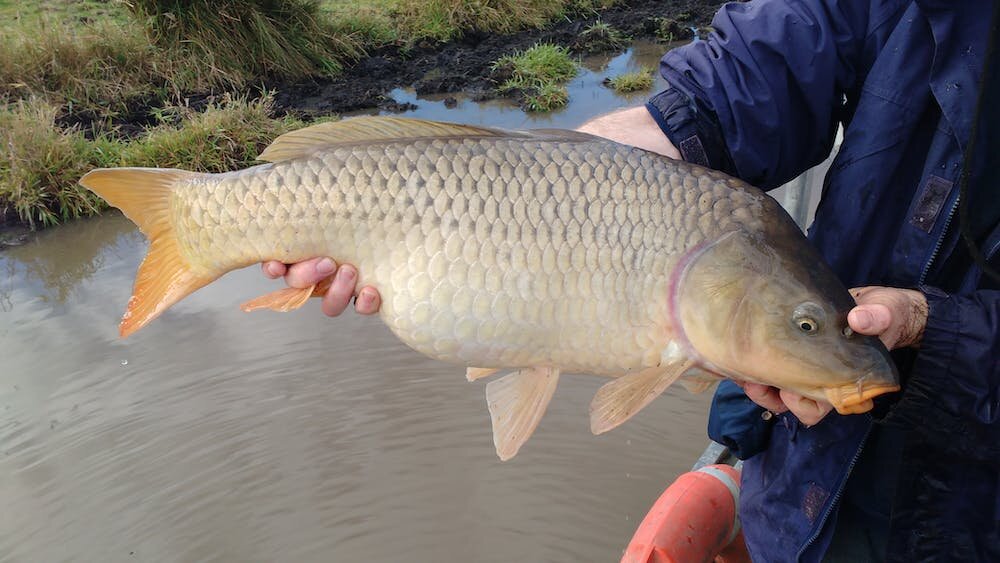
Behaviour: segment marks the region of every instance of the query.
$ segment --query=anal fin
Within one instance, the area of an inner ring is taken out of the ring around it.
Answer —
[[[497,368],[486,368],[468,367],[466,373],[467,380],[471,382],[491,375],[501,370]]]
[[[559,370],[552,368],[526,368],[505,376],[488,384],[486,390],[488,406],[491,416],[494,440],[497,454],[501,460],[507,460],[513,457],[532,434],[540,421],[554,393],[558,382]]]
[[[651,402],[684,373],[694,362],[687,359],[678,359],[671,363],[646,369],[617,378],[601,387],[592,400],[590,408],[591,430],[594,435],[606,432],[622,424]]]
[[[245,312],[249,312],[260,309],[268,309],[280,312],[287,312],[300,308],[312,297],[323,297],[332,284],[332,278],[327,278],[312,286],[305,288],[286,288],[272,292],[243,303],[240,308]]]

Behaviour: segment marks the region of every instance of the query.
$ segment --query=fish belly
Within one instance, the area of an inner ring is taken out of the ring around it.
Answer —
[[[453,139],[442,138],[338,147],[300,158],[199,179],[176,191],[171,208],[182,251],[195,267],[217,274],[267,259],[291,262],[324,255],[359,267],[359,283],[376,287],[382,296],[381,317],[404,343],[433,358],[481,367],[548,366],[578,372],[614,375],[657,365],[673,335],[670,309],[671,273],[679,258],[705,241],[735,229],[752,194],[732,188],[735,180],[615,143],[493,138]]]

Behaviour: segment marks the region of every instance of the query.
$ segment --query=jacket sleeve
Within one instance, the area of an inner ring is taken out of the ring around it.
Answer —
[[[862,77],[870,47],[883,39],[890,20],[900,12],[902,1],[758,0],[750,2],[726,4],[714,17],[709,37],[670,51],[662,58],[660,71],[671,86],[650,99],[646,106],[685,159],[734,174],[763,189],[776,188],[827,157],[831,150],[839,121],[846,116],[849,96]]]
[[[969,451],[955,452],[978,457],[985,455],[1000,460],[1000,290],[981,290],[965,295],[949,295],[933,288],[922,288],[928,300],[929,310],[925,332],[899,402],[887,418],[917,428],[948,449],[958,448]]]

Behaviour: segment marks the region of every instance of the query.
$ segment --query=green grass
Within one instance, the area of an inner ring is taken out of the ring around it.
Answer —
[[[645,66],[643,69],[637,72],[627,73],[611,78],[608,82],[608,86],[620,93],[628,93],[647,90],[651,88],[654,82],[654,69]]]
[[[32,226],[49,226],[65,220],[98,213],[104,206],[102,201],[78,184],[79,178],[89,170],[98,167],[125,166],[173,167],[196,171],[219,172],[242,168],[252,164],[260,152],[278,135],[305,125],[300,121],[290,118],[275,119],[272,115],[272,101],[270,97],[255,100],[227,97],[200,113],[183,107],[172,107],[164,111],[164,123],[133,140],[114,139],[105,135],[90,140],[78,129],[63,130],[54,123],[59,108],[36,99],[9,104],[0,114],[0,142],[5,148],[0,154],[0,215],[12,212],[22,221]]]
[[[502,57],[493,64],[493,73],[504,81],[498,86],[501,92],[519,91],[524,95],[525,108],[534,111],[549,111],[565,105],[569,98],[564,84],[577,75],[578,67],[565,47],[549,44],[539,44],[523,52]]]
[[[576,42],[581,50],[592,53],[620,50],[627,46],[629,39],[620,31],[609,24],[601,21],[597,21],[583,30]]]
[[[212,105],[202,113],[183,107],[168,108],[164,116],[165,121],[172,122],[179,116],[179,125],[164,125],[151,129],[146,135],[127,145],[122,153],[122,165],[150,167],[170,167],[203,172],[223,172],[243,168],[254,162],[256,158],[273,139],[286,132],[304,125],[301,121],[291,118],[276,119],[272,117],[272,97],[266,97],[255,100],[227,96],[220,103]]]
[[[0,193],[0,216],[12,211],[23,221],[32,225],[48,226],[60,221],[99,212],[102,205],[98,198],[76,184],[79,177],[91,168],[117,164],[120,153],[120,145],[104,137],[92,141],[76,130],[63,131],[54,124],[59,108],[40,100],[32,99],[10,104],[0,115]]]

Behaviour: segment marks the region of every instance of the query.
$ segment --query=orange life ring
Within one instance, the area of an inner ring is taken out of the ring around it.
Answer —
[[[706,466],[678,477],[657,500],[638,527],[622,558],[622,563],[694,563],[699,562],[736,563],[751,562],[742,537],[737,513],[740,475],[738,470],[729,465],[719,464]]]

